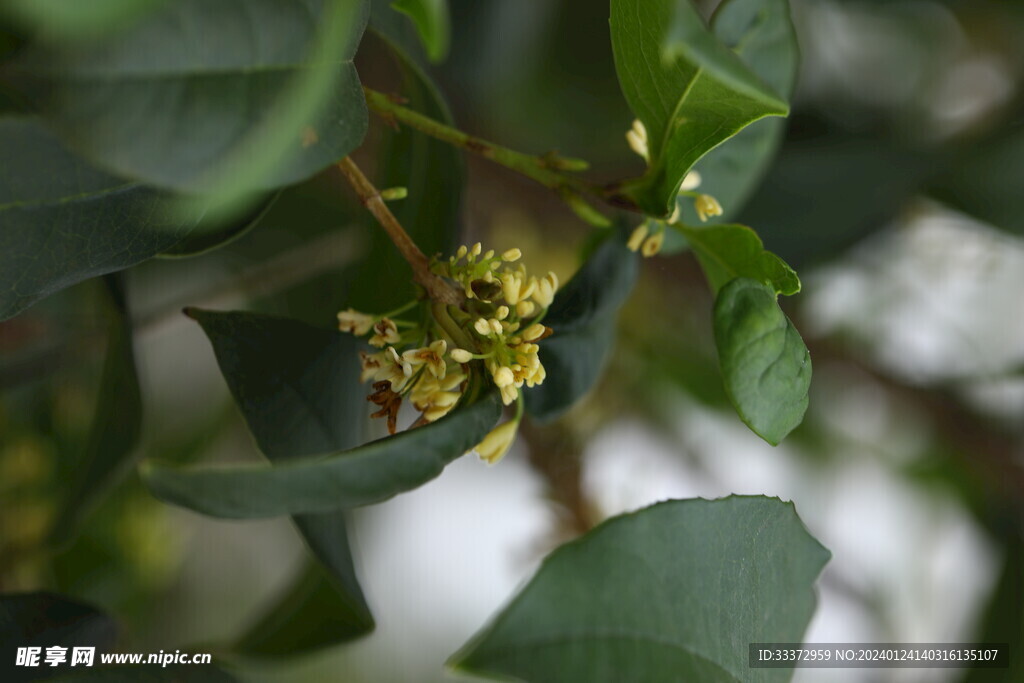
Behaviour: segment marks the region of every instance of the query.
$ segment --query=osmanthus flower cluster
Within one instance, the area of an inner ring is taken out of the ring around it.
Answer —
[[[659,252],[663,243],[666,226],[678,222],[680,215],[678,202],[674,211],[665,221],[652,218],[648,218],[633,231],[627,245],[633,252],[640,251],[646,257],[654,256]],[[717,200],[712,195],[694,192],[702,182],[700,174],[696,171],[691,171],[684,177],[679,190],[679,196],[688,196],[694,198],[694,207],[700,220],[705,223],[709,217],[722,215],[723,209]],[[640,120],[635,119],[632,127],[625,135],[630,148],[645,160],[649,162],[648,138],[646,128]]]
[[[369,344],[380,351],[360,353],[363,382],[373,381],[373,391],[367,398],[380,407],[372,416],[386,418],[390,434],[396,432],[398,411],[406,398],[420,414],[413,427],[435,421],[451,411],[467,391],[475,369],[498,388],[504,405],[518,404],[514,419],[493,429],[474,450],[487,462],[496,462],[505,454],[514,439],[523,410],[522,388],[541,384],[547,375],[538,355],[539,343],[553,331],[541,323],[558,287],[558,277],[552,272],[541,278],[529,275],[520,261],[520,249],[511,249],[497,256],[493,250],[483,253],[479,242],[471,247],[463,246],[448,261],[433,261],[431,271],[454,282],[466,296],[460,307],[437,302],[413,301],[398,310],[376,316],[350,309],[338,313],[339,330],[366,337]],[[416,321],[398,317],[411,310],[419,314]]]

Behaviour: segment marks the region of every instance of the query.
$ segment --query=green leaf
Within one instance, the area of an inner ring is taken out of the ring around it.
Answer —
[[[365,103],[352,60],[366,20],[366,4],[361,0],[177,0],[109,39],[49,49],[37,46],[11,67],[11,78],[33,98],[63,137],[77,150],[120,175],[182,192],[216,196],[224,203],[250,192],[273,189],[308,178],[341,158],[361,142],[367,125]]]
[[[220,312],[189,308],[185,312],[200,324],[212,343],[222,373],[262,452],[270,458],[306,456],[336,451],[353,445],[359,441],[358,422],[352,416],[362,416],[365,402],[358,379],[360,340],[334,330],[314,327],[290,319],[245,312]]]
[[[788,102],[794,88],[799,60],[799,51],[795,31],[791,21],[788,0],[728,0],[720,5],[712,18],[712,30],[719,40],[731,49],[761,81]],[[723,221],[737,215],[771,164],[785,128],[785,121],[774,117],[756,121],[738,133],[725,144],[718,146],[701,159],[697,167],[702,179],[700,190],[715,197],[724,208],[723,216],[710,221]],[[697,220],[691,199],[683,197],[679,200],[688,223]]]
[[[777,294],[792,295],[800,291],[801,284],[797,275],[784,261],[774,254],[765,250],[761,240],[754,230],[746,226],[733,224],[702,226],[676,225],[694,251],[713,289],[717,293],[725,284],[738,277],[753,279],[771,287]]]
[[[745,66],[743,62],[707,28],[699,14],[687,0],[611,0],[611,39],[620,86],[636,117],[644,123],[648,132],[650,161],[645,175],[621,186],[618,200],[636,205],[651,215],[666,216],[671,213],[681,181],[692,166],[709,151],[751,123],[766,116],[788,114],[788,105]]]
[[[85,3],[78,0],[7,0],[2,12],[35,33],[53,41],[94,37],[121,29],[168,0],[91,0]]]
[[[366,633],[373,623],[365,604],[352,604],[350,591],[341,587],[317,565],[311,563],[296,581],[234,646],[234,651],[244,655],[258,657],[295,657],[336,645]]]
[[[294,459],[282,465],[181,468],[150,463],[143,468],[144,480],[157,498],[212,516],[230,518],[252,518],[311,512],[323,512],[377,503],[417,487],[438,476],[446,465],[474,447],[497,422],[501,411],[495,396],[489,395],[474,404],[458,408],[439,421],[330,456]]]
[[[569,282],[559,290],[543,322],[554,330],[552,336],[540,344],[539,355],[549,380],[525,392],[526,408],[531,415],[545,421],[554,419],[562,414],[591,389],[601,374],[614,343],[615,327],[619,309],[632,291],[639,271],[638,256],[625,246],[625,233],[615,229],[598,247]]]
[[[475,673],[511,677],[536,683],[570,681],[619,683],[627,671],[629,681],[763,682],[788,681],[792,669],[751,669],[748,665],[748,645],[752,642],[799,642],[815,608],[813,584],[830,555],[804,528],[792,504],[759,496],[724,499],[670,501],[615,518],[553,552],[523,590],[494,620],[452,659],[457,667]]]
[[[96,406],[85,450],[73,467],[70,487],[55,526],[52,539],[58,545],[70,539],[80,518],[91,504],[129,470],[133,453],[139,441],[142,419],[142,399],[133,350],[132,324],[125,299],[124,286],[119,276],[106,276],[106,283],[111,305],[107,347]]]
[[[396,10],[405,14],[412,20],[426,49],[428,57],[435,63],[443,61],[449,50],[451,32],[449,10],[447,0],[394,0],[392,7]]]
[[[170,664],[166,665],[148,664],[138,665],[117,665],[111,666],[77,667],[73,669],[58,669],[61,682],[70,681],[77,683],[95,682],[100,683],[239,683],[237,678],[215,664],[196,665],[192,664]]]
[[[366,403],[359,382],[358,339],[334,330],[316,328],[288,319],[242,312],[216,312],[188,308],[189,315],[198,321],[212,342],[222,374],[264,454],[274,462],[285,462],[299,457],[353,448],[361,442]],[[295,516],[293,520],[317,559],[333,576],[333,580],[324,578],[337,593],[330,600],[330,616],[345,626],[331,631],[331,637],[347,640],[372,630],[375,624],[358,582],[350,552],[343,511]],[[283,603],[269,610],[254,632],[242,638],[244,646],[270,656],[274,638],[270,626],[282,618],[282,628],[291,628],[286,618],[293,606]],[[319,594],[328,590],[326,584],[317,589]],[[297,635],[278,634],[291,640]]]
[[[111,618],[93,606],[59,595],[47,592],[32,592],[0,595],[0,652],[4,653],[4,660],[0,665],[6,667],[11,665],[17,648],[30,646],[47,648],[51,646],[80,647],[92,646],[103,651],[113,645],[118,628]]]
[[[198,256],[228,245],[246,235],[260,223],[274,205],[281,192],[275,192],[255,203],[255,207],[238,216],[220,216],[215,214],[204,218],[188,236],[159,254],[162,258],[184,258]]]
[[[973,145],[943,173],[932,181],[930,192],[933,196],[952,207],[997,227],[1017,235],[1024,235],[1024,200],[1021,195],[1019,179],[1024,171],[1024,132],[1015,126],[1010,133],[1001,135],[982,144]]]
[[[798,332],[779,307],[773,290],[769,286],[747,278],[737,278],[721,289],[716,298],[714,313],[714,332],[725,389],[739,416],[752,430],[770,444],[776,445],[801,422],[808,403],[807,394],[811,378],[811,361],[807,350]]]
[[[6,156],[0,172],[0,307],[0,320],[10,318],[40,299],[82,280],[130,267],[165,250],[183,238],[198,222],[200,215],[184,216],[179,200],[149,188],[104,174],[67,152],[51,133],[33,119],[0,118],[0,145]]]
[[[408,197],[389,203],[389,207],[413,240],[427,256],[453,253],[461,222],[460,211],[465,172],[461,150],[404,126],[386,135],[382,146],[376,179],[378,188],[407,187]],[[370,241],[368,255],[348,274],[351,284],[346,305],[367,311],[386,311],[399,307],[416,296],[411,269],[372,217],[364,214]],[[400,95],[406,100],[405,106],[436,120],[452,124],[452,115],[442,96],[429,78],[390,36],[376,33],[379,42],[398,66],[402,76]]]

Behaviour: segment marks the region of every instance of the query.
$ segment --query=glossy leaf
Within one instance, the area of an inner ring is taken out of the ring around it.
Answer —
[[[341,643],[366,633],[374,623],[364,602],[352,603],[349,587],[339,587],[335,581],[317,565],[310,565],[295,582],[236,644],[233,649],[240,654],[257,657],[290,657],[299,656]]]
[[[493,396],[488,396],[473,404],[459,408],[437,422],[372,442],[360,447],[328,456],[296,459],[280,465],[179,468],[149,463],[143,470],[143,478],[153,493],[165,501],[216,517],[235,518],[256,518],[298,513],[323,512],[377,503],[417,487],[438,476],[446,465],[474,447],[494,426],[500,415],[500,406]]]
[[[799,333],[779,307],[773,290],[769,286],[747,278],[737,278],[718,291],[714,312],[714,334],[726,392],[742,420],[757,434],[775,446],[801,422],[808,403],[807,394],[811,378],[811,359]]]
[[[619,193],[621,201],[634,203],[650,215],[663,216],[671,213],[681,181],[687,172],[702,156],[749,124],[766,116],[788,114],[788,105],[709,30],[692,4],[684,0],[613,0],[611,4],[611,39],[620,86],[636,117],[644,123],[648,132],[649,162],[645,175],[622,186]]]
[[[797,275],[782,259],[765,249],[757,233],[747,226],[729,224],[725,225],[693,226],[688,225],[679,227],[696,255],[713,289],[716,293],[728,282],[738,277],[749,278],[770,286],[777,294],[792,295],[800,291],[801,284]]]
[[[364,136],[367,116],[363,96],[351,61],[366,21],[366,6],[361,0],[221,0],[177,0],[108,39],[50,49],[36,46],[12,67],[11,78],[31,96],[73,147],[120,175],[183,192],[230,197],[298,182],[329,166],[357,146]]]
[[[525,392],[526,407],[530,414],[542,420],[551,420],[562,414],[591,389],[601,374],[614,342],[615,327],[619,309],[631,293],[638,274],[638,256],[626,247],[623,232],[614,230],[597,248],[570,281],[559,290],[543,322],[554,330],[552,336],[541,343],[539,355],[548,377],[547,381]]]
[[[830,554],[805,530],[792,504],[760,496],[731,498],[670,501],[612,519],[553,552],[522,591],[453,660],[456,667],[475,673],[511,677],[536,683],[570,681],[619,683],[625,672],[635,681],[770,682],[790,680],[792,669],[750,669],[747,662],[749,642],[799,642],[816,606],[813,585]]]
[[[53,541],[59,544],[67,541],[74,532],[80,516],[84,514],[91,503],[127,472],[141,432],[142,414],[142,396],[135,362],[131,319],[126,304],[123,283],[119,277],[111,275],[106,278],[106,289],[111,301],[107,347],[95,410],[86,446],[73,465],[70,487],[55,526]]]
[[[173,197],[98,171],[66,151],[56,138],[34,119],[0,118],[0,148],[5,149],[5,164],[0,170],[0,305],[0,320],[12,317],[41,298],[83,280],[130,267],[170,247],[190,232],[201,215],[185,216],[180,203]]]
[[[265,455],[277,464],[303,456],[353,448],[361,442],[366,403],[360,386],[357,350],[361,343],[350,335],[331,330],[316,328],[288,319],[242,312],[217,312],[189,308],[189,314],[198,321],[212,342],[219,366],[238,405]],[[346,625],[343,629],[332,631],[333,637],[348,639],[372,630],[374,622],[356,577],[346,532],[346,521],[343,511],[294,516],[295,524],[318,560],[331,572],[336,595],[332,597],[330,615]],[[274,638],[270,627],[295,606],[280,604],[269,610],[255,632],[242,638],[246,648],[257,648],[268,654]]]
[[[799,51],[795,31],[791,21],[788,0],[728,0],[719,6],[712,18],[711,27],[716,37],[733,51],[761,81],[788,102],[793,92],[799,61]],[[710,151],[696,166],[702,178],[700,190],[714,196],[724,208],[723,217],[709,219],[713,222],[723,222],[737,215],[771,164],[785,128],[785,121],[772,117],[754,122],[723,144]],[[688,223],[697,219],[690,198],[684,197],[678,200]]]
[[[428,255],[453,253],[461,224],[460,211],[465,172],[461,151],[450,145],[436,140],[403,125],[397,131],[388,131],[381,149],[375,182],[381,188],[400,186],[408,189],[407,198],[389,203],[389,208],[423,252]],[[401,306],[416,296],[411,269],[370,215],[364,214],[363,221],[368,225],[369,252],[350,273],[351,284],[345,305],[368,311],[387,311]],[[451,113],[435,85],[389,33],[377,34],[379,41],[398,67],[402,77],[399,94],[406,100],[406,106],[434,119],[452,124]]]
[[[116,638],[117,626],[111,618],[93,606],[57,594],[46,592],[33,592],[0,595],[0,651],[5,654],[1,667],[11,666],[17,647],[46,647],[59,645],[65,647],[83,647],[92,646],[102,650],[109,648]]]
[[[447,0],[394,0],[392,7],[408,16],[413,22],[426,49],[428,57],[434,62],[442,61],[448,53],[451,32],[449,10]]]
[[[929,193],[956,209],[1017,235],[1024,235],[1024,201],[1021,194],[1019,180],[1024,170],[1024,132],[1015,127],[1010,134],[1005,134],[981,144],[972,146],[943,173],[933,180]]]
[[[2,12],[35,33],[54,40],[93,37],[122,29],[168,0],[91,0],[84,2],[77,0],[6,0]]]

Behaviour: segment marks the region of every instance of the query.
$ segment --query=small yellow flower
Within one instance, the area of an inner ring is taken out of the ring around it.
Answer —
[[[486,336],[490,335],[492,331],[488,320],[483,318],[479,318],[474,324],[474,328],[476,332],[482,336]]]
[[[515,306],[516,314],[521,318],[528,318],[533,316],[536,310],[536,304],[532,301],[521,301]]]
[[[627,247],[634,252],[638,251],[649,233],[649,229],[646,221],[634,229],[627,243]]]
[[[650,160],[649,159],[648,138],[646,128],[639,119],[635,119],[631,129],[626,134],[627,141],[631,149],[646,161]]]
[[[516,305],[520,300],[520,293],[523,285],[522,278],[516,273],[503,273],[501,276],[502,290],[505,301],[510,305]]]
[[[375,377],[377,373],[387,360],[385,351],[371,354],[361,351],[359,353],[361,365],[360,383],[364,383]]]
[[[687,173],[682,182],[680,188],[681,191],[691,191],[700,186],[702,179],[700,175],[697,171],[694,170]]]
[[[370,338],[369,343],[374,346],[381,348],[390,344],[398,344],[401,340],[399,333],[398,335],[397,327],[391,319],[384,317],[373,326],[375,334]]]
[[[461,364],[468,363],[473,359],[473,354],[469,351],[459,348],[451,349],[450,355],[454,361]]]
[[[513,248],[504,252],[501,257],[503,261],[508,262],[513,262],[521,258],[522,254],[521,250],[517,248]]]
[[[651,257],[657,254],[660,250],[662,246],[664,238],[664,230],[661,230],[652,235],[645,240],[642,246],[642,252],[645,257]]]
[[[447,342],[442,339],[433,342],[427,347],[405,351],[402,355],[402,359],[411,369],[424,364],[428,370],[435,378],[444,379],[447,367],[444,357],[447,350]]]
[[[722,215],[723,211],[722,207],[716,199],[710,195],[704,194],[699,194],[695,201],[695,208],[699,218],[702,222],[706,221],[708,217]]]
[[[367,314],[359,312],[351,308],[337,314],[339,326],[339,331],[350,333],[360,337],[370,331],[375,321],[373,317]]]
[[[551,304],[559,284],[557,276],[554,272],[549,272],[545,277],[538,280],[533,296],[533,300],[542,308],[548,308]]]
[[[495,318],[500,321],[505,320],[508,316],[511,310],[506,306],[502,305],[497,308],[495,314]]]
[[[519,425],[519,421],[508,421],[491,430],[474,449],[482,460],[490,464],[495,464],[506,454],[514,441]]]
[[[514,384],[515,380],[513,372],[510,368],[502,366],[496,369],[492,374],[495,385],[499,387],[499,388]]]

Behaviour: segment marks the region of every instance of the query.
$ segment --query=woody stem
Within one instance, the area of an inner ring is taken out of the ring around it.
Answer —
[[[457,306],[463,302],[463,293],[434,273],[430,271],[428,259],[413,241],[387,206],[378,190],[366,177],[350,157],[345,157],[338,164],[338,168],[360,198],[364,206],[370,211],[387,234],[403,257],[412,268],[415,281],[425,289],[430,299]]]

